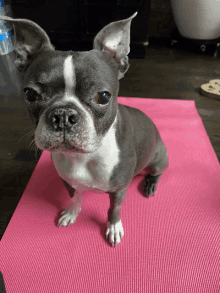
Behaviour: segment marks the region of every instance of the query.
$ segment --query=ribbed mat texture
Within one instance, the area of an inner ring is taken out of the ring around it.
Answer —
[[[50,158],[50,152],[43,152],[0,243],[0,269],[4,278],[7,293],[89,292],[100,293],[115,292],[113,293],[159,292],[220,293],[220,166],[195,105],[194,101],[130,98],[118,98],[119,103],[138,108],[147,114],[157,126],[168,151],[169,159],[169,166],[160,179],[155,196],[146,199],[142,193],[144,175],[139,175],[135,177],[129,187],[121,212],[121,220],[123,224],[125,235],[116,248],[112,248],[105,238],[105,232],[109,199],[108,195],[89,192],[83,194],[82,212],[72,226],[58,228],[56,225],[60,214],[70,203],[70,197]]]

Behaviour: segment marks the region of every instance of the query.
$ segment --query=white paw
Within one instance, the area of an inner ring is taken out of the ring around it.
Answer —
[[[120,221],[115,224],[110,224],[109,220],[108,222],[107,220],[107,225],[106,238],[108,238],[110,243],[111,243],[114,248],[121,240],[124,234],[123,227],[121,221]]]
[[[77,211],[73,209],[73,205],[71,204],[68,208],[61,213],[61,216],[58,221],[58,227],[64,226],[68,226],[74,223],[75,222],[78,215],[81,209]]]

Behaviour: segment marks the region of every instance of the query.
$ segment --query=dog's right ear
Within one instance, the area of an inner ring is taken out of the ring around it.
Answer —
[[[32,59],[39,51],[43,49],[48,50],[55,50],[54,46],[52,45],[48,36],[44,30],[38,25],[32,21],[25,19],[14,19],[10,17],[0,15],[0,21],[6,21],[13,25],[14,27],[15,38],[14,43],[14,49],[17,54],[15,64],[18,70],[21,71],[25,70],[30,63],[31,63]]]
[[[111,57],[113,59],[119,64],[119,68],[118,79],[121,79],[129,68],[128,55],[130,51],[130,27],[132,19],[137,15],[137,11],[129,18],[111,23],[104,27],[95,37],[93,45],[93,49],[99,50],[108,53]]]

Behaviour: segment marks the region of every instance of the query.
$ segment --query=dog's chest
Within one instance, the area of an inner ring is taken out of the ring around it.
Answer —
[[[101,151],[96,153],[90,154],[76,154],[66,155],[59,153],[52,153],[52,159],[56,169],[59,175],[71,186],[77,190],[85,191],[88,190],[93,190],[96,192],[105,192],[110,190],[110,178],[115,167],[118,163],[119,160],[117,154],[117,149],[116,154],[110,153],[112,152],[107,153]]]

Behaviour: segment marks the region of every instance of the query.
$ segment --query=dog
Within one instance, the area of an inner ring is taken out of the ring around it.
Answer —
[[[145,177],[144,194],[148,197],[154,194],[159,180],[168,166],[168,154],[157,128],[151,119],[138,109],[116,103],[119,89],[119,82],[129,67],[128,55],[130,51],[130,28],[132,19],[136,16],[137,12],[129,18],[111,23],[104,27],[94,38],[92,51],[59,51],[55,49],[45,31],[38,25],[32,21],[25,19],[15,19],[5,16],[0,16],[0,20],[9,22],[14,28],[15,38],[14,49],[16,53],[15,65],[22,75],[22,86],[26,108],[36,128],[35,133],[35,143],[39,149],[49,151],[54,165],[71,197],[71,204],[61,215],[58,221],[58,226],[68,226],[74,223],[81,210],[82,198],[82,192],[90,190],[101,193],[108,193],[110,198],[110,206],[108,210],[106,236],[110,244],[114,247],[120,242],[124,234],[120,213],[121,207],[126,195],[127,189],[133,177],[148,167],[149,173]]]

